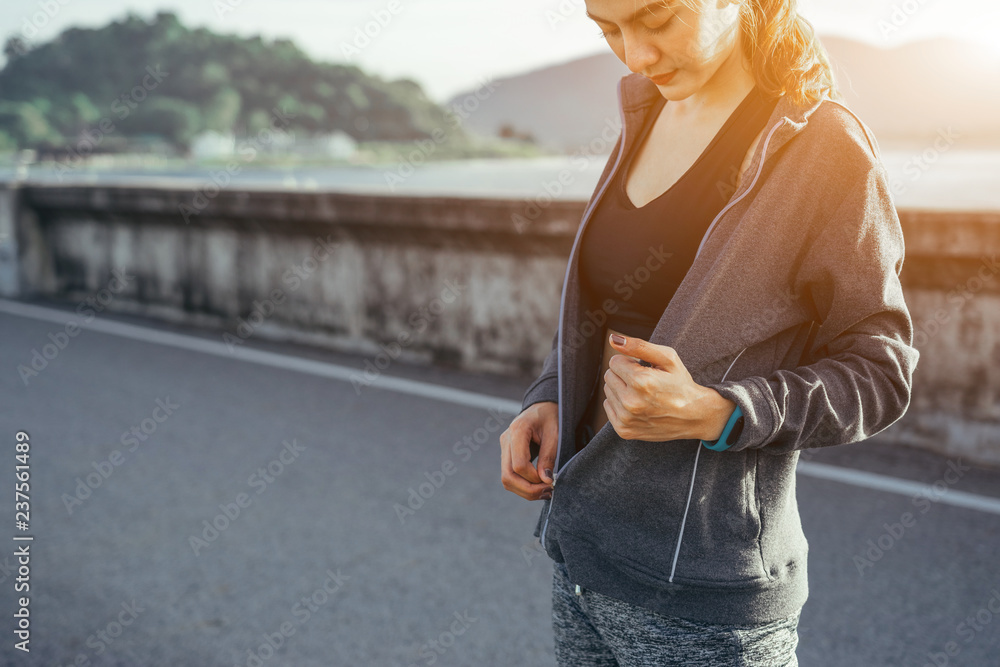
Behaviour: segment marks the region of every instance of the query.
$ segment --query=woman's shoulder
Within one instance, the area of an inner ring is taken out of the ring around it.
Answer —
[[[785,177],[793,177],[806,181],[829,177],[831,167],[835,167],[838,177],[848,182],[874,169],[882,169],[881,157],[877,142],[869,127],[851,110],[843,103],[825,97],[813,106],[796,108],[790,102],[783,106],[786,116],[793,122],[804,123],[801,131],[797,132],[791,147],[783,151],[788,156],[780,161],[786,170]],[[773,125],[765,125],[751,142],[738,170],[737,189],[749,172],[758,145]]]
[[[876,139],[870,127],[844,101],[824,98],[811,113],[798,141],[802,145],[800,148],[815,156],[824,156],[822,161],[837,165],[841,169],[855,169],[866,172],[873,168],[881,167],[881,153]]]

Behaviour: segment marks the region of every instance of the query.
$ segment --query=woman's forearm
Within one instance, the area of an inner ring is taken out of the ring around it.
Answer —
[[[714,389],[702,386],[703,394],[696,404],[696,412],[699,416],[697,420],[698,430],[691,437],[700,439],[710,442],[717,440],[721,435],[728,420],[738,405],[734,402],[724,397]]]

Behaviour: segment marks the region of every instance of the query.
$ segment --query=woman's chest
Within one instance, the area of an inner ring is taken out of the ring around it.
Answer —
[[[709,125],[692,126],[687,128],[670,128],[666,122],[659,117],[636,149],[622,177],[625,192],[634,207],[642,207],[654,200],[673,187],[679,180],[692,172],[699,160],[705,158],[720,128]],[[734,193],[740,184],[766,128],[761,128],[751,141],[744,155],[739,156],[739,165],[734,173],[730,173],[726,178],[732,181],[725,190]]]

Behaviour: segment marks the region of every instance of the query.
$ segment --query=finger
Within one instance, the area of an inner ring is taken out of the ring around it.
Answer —
[[[632,384],[635,372],[643,370],[639,364],[639,360],[633,357],[620,353],[612,356],[609,361],[609,370],[625,384]]]
[[[523,427],[513,430],[510,445],[510,453],[511,467],[513,472],[531,484],[544,484],[531,460],[530,445],[532,438],[536,438],[540,443],[541,439],[534,429]]]
[[[530,461],[530,445],[531,439],[535,434],[532,428],[523,425],[512,430],[508,440],[509,466],[505,488],[529,500],[538,500],[546,493],[552,490],[551,483],[541,480],[535,467]],[[552,446],[551,439],[543,455],[540,445],[540,455],[547,459],[551,456],[548,451]]]
[[[513,471],[511,460],[511,436],[508,432],[505,437],[501,437],[501,482],[504,488],[509,491],[530,500],[530,489],[526,481]]]
[[[532,485],[529,499],[534,500],[551,497],[553,479],[552,472],[555,466],[558,443],[558,415],[554,414],[551,418],[545,419],[535,425],[535,441],[539,443],[538,447],[537,458],[535,462],[535,473],[540,481],[540,485]]]
[[[605,386],[605,395],[610,402],[612,409],[618,420],[618,426],[623,427],[635,417],[640,401],[635,386],[627,385],[619,379],[612,378]]]
[[[610,398],[606,398],[603,405],[608,418],[616,432],[620,431],[622,427],[622,422],[620,416],[619,408],[615,408],[615,403]]]
[[[637,363],[641,360],[645,361],[645,365],[649,365],[666,370],[673,368],[673,359],[677,357],[674,349],[668,346],[655,344],[637,337],[629,336],[612,335],[610,339],[612,347],[616,351],[635,358]]]
[[[556,426],[544,430],[537,460],[537,473],[542,481],[550,486],[553,480],[552,475],[552,470],[554,470],[558,443],[558,427]]]
[[[606,394],[610,392],[617,394],[622,393],[627,390],[628,382],[613,370],[609,368],[606,372],[604,376],[605,381],[604,388]]]

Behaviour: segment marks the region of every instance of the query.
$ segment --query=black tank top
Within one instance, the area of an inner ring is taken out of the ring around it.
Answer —
[[[615,313],[608,313],[607,327],[647,340],[693,261],[696,251],[707,228],[735,191],[736,176],[752,140],[764,126],[779,98],[765,98],[755,86],[734,111],[699,157],[674,185],[653,200],[638,208],[629,200],[625,190],[624,179],[633,157],[654,124],[657,113],[649,114],[632,149],[602,198],[584,232],[580,250],[581,288],[589,294],[593,303],[603,305],[606,299],[612,299],[618,306]]]

